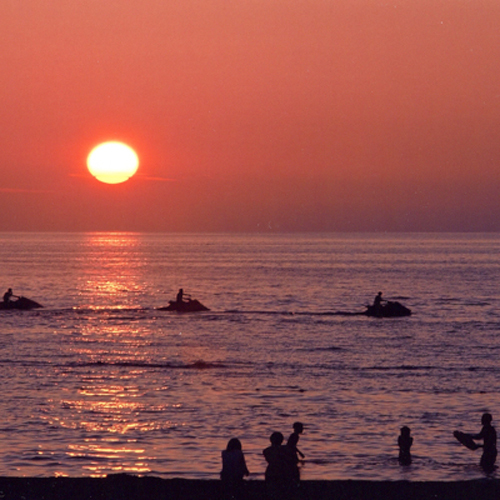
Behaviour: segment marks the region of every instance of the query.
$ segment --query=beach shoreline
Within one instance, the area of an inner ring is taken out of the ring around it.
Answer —
[[[156,477],[141,477],[123,474],[117,474],[101,478],[35,477],[0,477],[0,498],[7,500],[129,500],[221,500],[221,482],[217,480],[164,479]],[[390,500],[394,499],[417,500],[425,499],[446,500],[491,500],[500,498],[500,479],[486,479],[451,482],[416,482],[402,481],[314,480],[301,482],[297,500]],[[245,483],[245,500],[265,500],[265,483],[261,480],[250,480]]]

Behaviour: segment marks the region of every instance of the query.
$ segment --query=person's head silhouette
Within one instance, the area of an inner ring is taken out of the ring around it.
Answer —
[[[281,445],[284,439],[283,434],[280,432],[273,432],[270,437],[270,441],[273,446],[277,446]]]
[[[484,413],[482,416],[481,421],[482,425],[490,425],[492,421],[492,415],[489,413]]]

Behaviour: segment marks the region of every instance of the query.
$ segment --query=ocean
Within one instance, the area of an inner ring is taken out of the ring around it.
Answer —
[[[469,451],[454,439],[452,431],[479,432],[482,412],[491,411],[494,425],[500,421],[500,234],[270,234],[0,233],[0,285],[42,303],[45,308],[28,311],[0,311],[0,476],[98,476],[121,473],[202,479],[219,478],[222,451],[231,437],[240,438],[252,479],[262,479],[266,464],[261,454],[274,430],[289,436],[296,420],[306,426],[298,445],[306,457],[300,473],[303,479],[335,479],[451,481],[485,477],[479,466],[480,451]],[[414,311],[411,317],[385,318],[333,314],[340,311],[362,312],[380,290],[386,299],[399,301]],[[211,309],[204,313],[181,314],[158,310],[174,297],[180,287]],[[410,426],[414,440],[412,466],[399,466],[397,440],[402,425]]]

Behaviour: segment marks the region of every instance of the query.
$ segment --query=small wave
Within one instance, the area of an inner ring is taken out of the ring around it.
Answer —
[[[428,365],[424,366],[412,365],[401,365],[397,366],[381,366],[361,367],[360,370],[389,371],[397,370],[408,371],[426,371],[438,369],[442,370],[444,368],[440,366],[432,366]]]
[[[311,352],[339,351],[343,350],[345,349],[340,347],[334,346],[330,346],[328,347],[320,347],[314,348],[304,349],[304,351]]]
[[[321,465],[328,465],[333,463],[336,461],[333,459],[308,459],[304,462],[308,464]]]
[[[198,369],[202,369],[221,368],[225,368],[225,365],[224,365],[220,363],[211,363],[200,360],[188,365],[185,365],[185,368]]]
[[[53,461],[55,460],[53,457],[45,455],[35,455],[31,457],[27,457],[23,458],[26,460],[33,461]]]
[[[197,370],[226,368],[226,364],[215,362],[206,362],[202,360],[199,360],[191,363],[182,363],[178,364],[174,363],[161,363],[132,361],[107,361],[85,362],[75,362],[69,363],[64,366],[77,367],[75,368],[96,366],[103,367],[121,367],[128,368],[169,369],[193,369]]]
[[[63,316],[67,315],[86,316],[96,316],[112,318],[118,318],[131,321],[146,318],[149,314],[156,313],[158,309],[151,307],[139,307],[119,306],[115,307],[105,306],[98,306],[94,307],[84,306],[76,306],[68,308],[52,309],[48,308],[44,309],[40,309],[32,312],[41,316]],[[365,311],[345,311],[341,310],[333,311],[300,311],[278,310],[248,310],[230,309],[221,311],[210,311],[203,315],[204,319],[219,320],[221,316],[238,314],[243,315],[288,316],[366,316]],[[197,315],[188,315],[192,317],[200,317]],[[179,317],[186,318],[185,314]]]
[[[114,313],[118,314],[129,313],[141,313],[154,310],[154,308],[144,307],[136,306],[138,307],[126,306],[75,306],[64,308],[54,308],[54,309],[47,307],[43,309],[39,309],[35,310],[42,315],[57,315],[74,314],[78,315],[99,314],[105,314]]]
[[[226,314],[235,314],[258,315],[271,315],[294,316],[354,316],[365,315],[365,312],[361,311],[356,312],[348,311],[282,311],[260,310],[227,310],[223,312]]]
[[[466,307],[467,306],[482,306],[480,307],[488,306],[492,305],[491,302],[483,301],[469,301],[465,302]]]
[[[235,309],[233,310],[228,310],[224,311],[224,313],[229,314],[240,314],[253,315],[251,314],[258,315],[292,315],[297,314],[292,311],[282,311],[260,310],[239,310]]]
[[[416,365],[399,365],[397,366],[378,366],[360,367],[355,369],[362,371],[399,371],[397,370],[406,371],[431,371],[436,370],[448,372],[463,372],[464,368],[462,367],[448,366],[450,367],[435,365],[437,366],[427,365],[420,366]],[[495,372],[500,371],[500,368],[494,367],[479,367],[472,366],[464,369],[466,370],[472,372],[478,371],[485,372]]]

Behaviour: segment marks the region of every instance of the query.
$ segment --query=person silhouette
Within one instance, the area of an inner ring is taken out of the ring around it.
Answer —
[[[182,288],[180,288],[176,296],[176,302],[179,304],[183,303],[183,297],[184,293]]]
[[[480,465],[486,473],[491,473],[495,468],[495,463],[497,455],[496,440],[496,431],[492,424],[492,415],[489,413],[484,413],[481,418],[482,428],[479,434],[471,435],[472,439],[477,440],[483,440],[483,453],[480,460]]]
[[[403,426],[400,430],[400,436],[398,437],[399,455],[398,459],[400,464],[406,466],[411,464],[412,460],[410,449],[413,443],[413,437],[411,437],[411,431],[409,427]]]
[[[303,432],[304,427],[301,422],[295,422],[293,425],[293,433],[289,437],[287,442],[287,446],[291,449],[296,460],[296,462],[299,462],[299,455],[302,459],[306,457],[298,448],[297,446],[300,436]]]
[[[243,487],[243,478],[249,474],[244,455],[242,451],[242,446],[240,440],[236,438],[231,438],[228,442],[225,450],[223,450],[221,454],[222,458],[222,470],[220,474],[223,487],[224,498],[231,500],[241,498]]]
[[[12,288],[9,288],[7,292],[4,293],[3,298],[4,303],[8,303],[13,296],[15,297],[13,294]]]
[[[378,309],[380,308],[384,299],[382,299],[382,293],[383,292],[379,291],[375,298],[372,306]]]
[[[284,438],[282,433],[278,432],[273,432],[270,437],[271,446],[263,450],[264,456],[268,464],[265,473],[265,478],[266,488],[269,500],[283,500],[293,498],[295,490],[298,486],[299,475],[296,461],[296,457],[290,447],[282,445]]]

